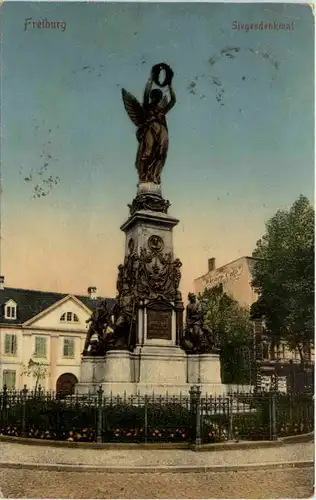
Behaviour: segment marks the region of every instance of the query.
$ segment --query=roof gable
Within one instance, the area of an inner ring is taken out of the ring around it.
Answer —
[[[91,310],[74,296],[68,295],[26,322],[23,326],[30,326],[33,328],[45,328],[78,330],[82,330],[86,328],[86,320],[91,316]],[[69,312],[71,317],[68,319]]]
[[[0,291],[0,323],[15,324],[23,324],[34,318],[38,317],[39,315],[67,298],[72,297],[81,303],[83,308],[92,311],[97,307],[100,301],[99,299],[92,299],[86,296],[64,294],[62,293],[48,292],[15,288],[8,288],[6,287]],[[17,306],[17,318],[13,320],[9,320],[4,317],[4,305],[10,300],[15,302]],[[115,303],[115,299],[107,299],[110,307]]]
[[[16,307],[17,305],[17,303],[12,299],[8,299],[10,300],[6,301],[4,305],[7,306],[12,307]]]

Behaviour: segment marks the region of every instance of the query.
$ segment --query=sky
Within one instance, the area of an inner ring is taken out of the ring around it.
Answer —
[[[6,286],[84,294],[89,286],[96,286],[100,295],[114,297],[117,269],[124,257],[124,234],[119,229],[128,216],[128,205],[136,195],[137,173],[134,166],[137,147],[135,129],[124,109],[121,97],[122,86],[140,100],[152,65],[166,61],[173,69],[177,103],[168,116],[170,147],[162,178],[163,196],[171,201],[169,213],[181,220],[174,230],[175,255],[183,261],[181,290],[185,296],[193,287],[193,280],[206,272],[208,258],[215,256],[217,267],[251,253],[265,229],[265,222],[279,209],[286,209],[303,193],[313,202],[314,176],[314,79],[313,13],[308,5],[261,4],[69,3],[4,2],[0,10],[2,29],[2,97],[1,120],[2,129],[1,168],[2,190],[1,213],[1,272],[5,277]],[[257,30],[233,29],[235,22],[244,25],[251,23],[293,23],[291,30]],[[66,30],[24,26],[26,19],[66,22]]]

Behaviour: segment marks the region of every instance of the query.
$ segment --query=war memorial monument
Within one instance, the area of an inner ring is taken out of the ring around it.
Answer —
[[[193,384],[199,384],[203,393],[225,393],[225,387],[221,383],[219,355],[212,334],[204,325],[201,307],[194,294],[189,294],[185,317],[184,308],[180,287],[182,262],[174,256],[173,229],[180,221],[169,214],[170,203],[162,197],[161,174],[167,158],[169,137],[166,116],[176,103],[176,96],[172,85],[173,71],[166,63],[154,65],[145,87],[142,105],[132,94],[122,89],[123,104],[129,117],[137,128],[138,149],[135,163],[138,174],[138,181],[136,197],[129,206],[129,216],[120,228],[125,234],[124,261],[118,268],[116,304],[111,310],[104,299],[92,314],[82,357],[80,379],[75,390],[82,394],[95,391],[101,385],[105,393],[122,394],[172,394],[187,393]]]

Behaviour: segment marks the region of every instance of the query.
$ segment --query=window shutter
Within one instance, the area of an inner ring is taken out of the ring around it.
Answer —
[[[43,337],[36,337],[35,340],[35,352],[36,356],[41,357],[46,357],[46,341],[47,339]]]
[[[69,342],[69,354],[67,355],[71,356],[74,356],[74,339],[70,339]]]
[[[65,358],[68,354],[68,340],[66,339],[64,339],[63,348],[63,355]]]
[[[16,334],[6,334],[5,337],[5,354],[16,354],[17,348],[17,339]]]
[[[10,334],[6,334],[5,337],[5,354],[9,354],[10,352],[11,338],[10,340],[11,335]]]
[[[12,335],[12,354],[16,354],[17,350],[17,337],[14,333],[14,335]]]
[[[11,370],[8,370],[3,372],[3,385],[6,385],[8,390],[14,390],[16,385],[16,372]]]
[[[64,357],[73,357],[74,355],[74,339],[71,339],[67,338],[69,339],[64,339],[63,353]]]

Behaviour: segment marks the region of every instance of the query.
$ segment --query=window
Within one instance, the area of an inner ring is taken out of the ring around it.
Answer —
[[[71,312],[66,312],[65,314],[64,312],[60,318],[60,321],[63,322],[79,322],[79,318],[78,317],[75,313]]]
[[[35,351],[34,355],[37,357],[46,357],[47,345],[47,339],[44,337],[35,337]]]
[[[282,345],[278,344],[276,346],[276,358],[277,360],[281,359],[282,355],[281,357],[281,346]]]
[[[17,351],[17,338],[15,334],[6,334],[5,337],[5,344],[4,353],[7,355],[16,355]]]
[[[65,338],[64,340],[63,349],[63,357],[69,358],[73,358],[74,356],[74,339],[69,338]]]
[[[17,307],[15,303],[11,300],[6,304],[5,305],[5,319],[9,319],[13,320],[17,318]]]
[[[264,342],[263,345],[263,359],[269,359],[269,344],[266,342]]]
[[[10,370],[4,370],[3,373],[3,387],[5,384],[8,390],[14,390],[16,386],[16,371]]]

